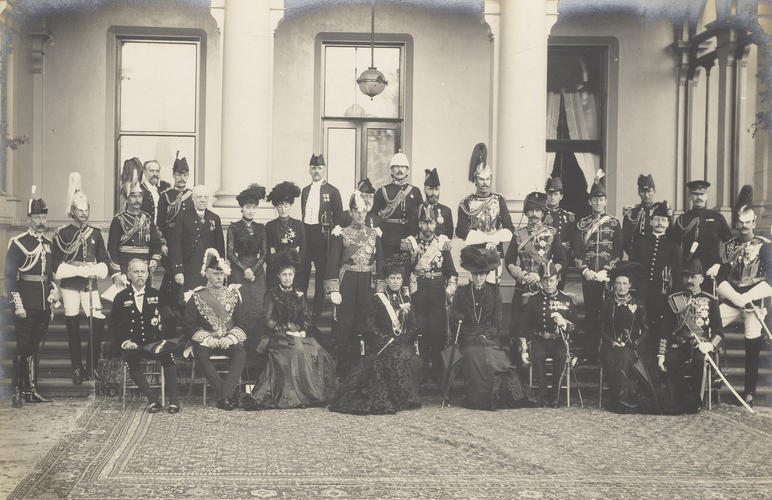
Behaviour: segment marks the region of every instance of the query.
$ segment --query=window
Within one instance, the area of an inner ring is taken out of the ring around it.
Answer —
[[[119,173],[124,161],[132,157],[137,157],[143,162],[153,159],[159,161],[161,168],[161,179],[171,182],[173,161],[178,150],[186,157],[191,169],[189,184],[195,183],[197,151],[200,140],[199,94],[200,66],[200,39],[143,39],[118,37],[117,42],[117,135],[117,167]]]
[[[562,176],[566,190],[564,201],[566,208],[573,211],[579,216],[586,214],[588,209],[584,197],[597,169],[605,169],[604,123],[607,80],[606,74],[607,46],[565,46],[557,45],[548,48],[547,97],[547,169],[554,176]]]
[[[357,182],[368,176],[375,187],[389,183],[389,163],[393,154],[403,148],[405,93],[404,75],[406,44],[400,42],[377,44],[374,55],[375,64],[389,82],[384,91],[371,100],[359,90],[356,80],[359,74],[370,66],[370,45],[362,43],[323,42],[321,46],[321,72],[323,85],[321,107],[324,154],[328,164],[329,181],[340,189],[344,199],[353,191]]]

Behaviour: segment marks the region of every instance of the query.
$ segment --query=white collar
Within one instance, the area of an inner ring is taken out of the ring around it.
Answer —
[[[146,287],[144,287],[140,290],[138,290],[132,285],[133,292],[135,296],[144,295],[146,292]]]

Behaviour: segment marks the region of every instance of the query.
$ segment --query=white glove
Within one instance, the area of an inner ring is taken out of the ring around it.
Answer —
[[[333,304],[338,305],[342,304],[342,297],[340,293],[340,292],[335,291],[330,294],[330,298]]]
[[[708,342],[700,342],[698,345],[698,349],[699,349],[701,353],[706,354],[714,350],[714,347],[712,343]]]
[[[455,284],[451,283],[446,288],[446,294],[448,298],[452,298],[456,292],[456,288],[457,288]]]
[[[663,372],[667,372],[667,370],[665,366],[665,356],[663,355],[658,355],[657,357],[658,365],[659,369]]]
[[[22,319],[27,317],[26,310],[22,307],[20,308],[16,308],[14,311],[14,313],[17,317],[22,318]]]
[[[604,269],[596,273],[595,274],[595,280],[601,282],[609,282],[608,271]]]
[[[176,273],[174,277],[176,283],[180,285],[184,285],[184,274],[182,273]]]
[[[708,276],[712,278],[716,276],[720,268],[720,264],[717,263],[713,265],[704,273]]]
[[[114,275],[112,279],[114,284],[119,287],[124,288],[128,285],[128,281],[125,275],[120,273],[118,273]]]
[[[137,344],[130,340],[126,340],[121,344],[121,348],[125,350],[135,350],[139,347],[138,346]]]
[[[530,360],[529,355],[527,351],[525,351],[521,354],[521,358],[524,365],[526,365],[530,364]]]
[[[193,346],[191,345],[186,347],[183,351],[183,358],[186,359],[191,359],[193,355]]]
[[[568,326],[568,321],[559,313],[556,312],[551,314],[552,319],[553,319],[558,327],[563,330],[566,330]]]
[[[596,273],[590,269],[586,267],[582,273],[582,276],[586,279],[584,280],[592,281],[596,280]]]

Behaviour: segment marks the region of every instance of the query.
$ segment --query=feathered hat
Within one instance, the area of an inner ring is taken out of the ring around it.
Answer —
[[[436,168],[430,170],[425,168],[425,179],[424,186],[431,187],[435,188],[440,186],[440,182]]]
[[[362,195],[362,192],[356,190],[351,196],[349,202],[349,209],[359,211],[367,211],[368,209],[367,204]]]
[[[461,259],[461,267],[466,270],[472,273],[486,273],[498,267],[500,263],[500,258],[498,253],[495,249],[489,250],[484,247],[479,247],[470,245],[463,248],[460,255]]]
[[[247,204],[250,203],[258,205],[260,201],[265,198],[265,188],[257,184],[251,184],[237,195],[236,199],[240,207],[242,207]]]
[[[294,183],[287,181],[285,181],[275,185],[266,199],[275,206],[283,202],[294,203],[294,201],[300,194],[300,188]]]
[[[206,269],[214,269],[223,271],[226,276],[231,274],[231,269],[227,260],[221,257],[216,249],[212,248],[207,248],[204,254],[203,259],[202,267],[200,272],[202,276],[206,276]]]
[[[121,182],[121,194],[127,198],[132,191],[140,185],[142,181],[143,169],[141,161],[135,157],[129,159],[124,162],[120,178]]]
[[[487,165],[487,146],[483,143],[477,143],[474,147],[470,160],[468,181],[475,182],[475,178],[479,175],[485,177],[491,175],[492,171],[489,165]]]
[[[175,160],[173,164],[173,172],[180,173],[189,173],[189,167],[186,159],[184,156],[180,157],[181,152],[178,150],[175,156]]]
[[[669,206],[666,200],[661,202],[654,203],[654,209],[652,213],[652,216],[670,217],[672,214],[672,210]]]
[[[297,268],[299,261],[298,256],[296,252],[289,249],[285,249],[280,251],[274,256],[273,261],[274,268],[277,275],[281,273],[285,269],[290,267]]]
[[[67,207],[71,210],[74,208],[82,210],[87,210],[89,207],[89,201],[82,189],[82,184],[81,175],[77,172],[70,172],[69,177],[67,196]]]
[[[631,281],[638,277],[641,267],[639,263],[630,261],[618,261],[609,273],[609,277],[612,282],[618,277],[623,276],[628,277]]]
[[[383,266],[383,276],[387,277],[394,274],[398,274],[405,275],[406,267],[409,260],[409,253],[407,256],[397,253],[385,258]]]
[[[595,174],[594,180],[587,198],[606,196],[605,173],[602,169],[598,169]]]
[[[37,194],[37,190],[36,185],[31,185],[31,196],[28,202],[28,208],[27,215],[30,216],[30,215],[47,214],[48,210],[45,201]]]
[[[370,181],[369,178],[363,178],[357,185],[357,190],[362,193],[367,194],[374,194],[375,190]]]
[[[741,189],[734,203],[732,216],[733,226],[739,217],[739,216],[747,211],[753,211],[753,189],[751,185],[744,185]]]

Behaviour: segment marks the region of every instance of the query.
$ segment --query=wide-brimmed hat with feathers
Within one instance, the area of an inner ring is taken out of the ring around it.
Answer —
[[[266,199],[275,206],[283,202],[293,203],[296,198],[300,196],[300,189],[294,182],[285,181],[275,185]]]
[[[487,146],[483,143],[479,143],[474,146],[470,160],[468,180],[474,182],[477,175],[487,176],[493,172],[487,162],[487,153],[488,155]]]
[[[497,251],[494,249],[489,250],[484,247],[473,246],[471,245],[463,248],[460,255],[461,259],[461,267],[471,273],[486,273],[498,267],[500,263],[500,257]]]
[[[251,184],[237,195],[236,199],[240,207],[250,203],[258,205],[260,201],[264,199],[266,190],[263,186],[262,186],[255,183]]]

